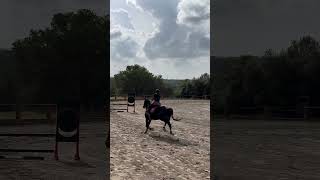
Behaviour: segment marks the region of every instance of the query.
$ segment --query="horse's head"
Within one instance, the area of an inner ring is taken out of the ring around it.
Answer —
[[[149,99],[145,98],[143,108],[149,109],[148,108],[150,107],[151,103]]]

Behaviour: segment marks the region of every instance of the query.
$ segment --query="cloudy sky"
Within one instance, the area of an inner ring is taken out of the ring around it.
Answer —
[[[127,65],[137,64],[142,65],[155,74],[160,74],[165,78],[183,79],[197,77],[206,72],[210,72],[210,0],[115,0],[110,0],[111,27],[110,34],[111,38],[110,71],[111,76],[117,73],[121,70],[124,70]]]
[[[243,54],[250,53],[256,55],[262,55],[265,49],[270,48],[279,50],[288,46],[291,40],[296,40],[305,35],[311,35],[320,40],[320,25],[319,21],[320,13],[319,9],[320,5],[320,0],[215,0],[213,6],[212,14],[213,48],[213,55],[220,56],[236,56]]]
[[[54,14],[64,12],[75,11],[83,8],[92,10],[99,15],[109,14],[109,2],[106,0],[26,0],[28,1],[20,0],[0,0],[0,48],[11,48],[11,44],[17,39],[26,37],[29,33],[30,29],[37,29],[41,28],[48,27]]]

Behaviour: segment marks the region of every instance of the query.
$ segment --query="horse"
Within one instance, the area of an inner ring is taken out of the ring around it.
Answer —
[[[151,103],[149,99],[145,98],[143,108],[147,109],[146,110],[145,112],[146,124],[146,131],[143,133],[147,133],[147,132],[150,128],[150,124],[152,120],[160,120],[166,123],[164,124],[163,129],[165,131],[166,131],[165,127],[167,123],[170,129],[170,134],[174,135],[173,134],[172,131],[172,127],[170,122],[171,116],[174,121],[178,121],[181,119],[175,119],[173,116],[173,109],[171,108],[166,108],[165,106],[161,106],[157,108],[155,112],[153,113],[148,112],[149,106],[150,108]]]

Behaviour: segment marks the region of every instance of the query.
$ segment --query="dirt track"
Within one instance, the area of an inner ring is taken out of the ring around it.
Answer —
[[[275,180],[318,180],[320,176],[320,135],[319,131],[320,127],[320,122],[292,121],[273,121],[251,120],[224,120],[214,119],[214,142],[213,146],[215,147],[214,152],[215,176],[223,180]]]
[[[142,107],[142,101],[137,101],[136,113],[116,112],[111,113],[111,150],[110,154],[111,170],[111,179],[137,179],[141,180],[164,179],[209,179],[210,173],[209,169],[210,143],[210,110],[209,101],[201,100],[194,101],[190,100],[163,100],[161,103],[166,106],[174,108],[174,116],[180,118],[184,118],[180,121],[171,121],[172,123],[174,136],[170,135],[169,131],[165,132],[162,130],[163,122],[159,121],[152,121],[150,126],[154,129],[146,134],[143,134],[145,127],[144,109]]]

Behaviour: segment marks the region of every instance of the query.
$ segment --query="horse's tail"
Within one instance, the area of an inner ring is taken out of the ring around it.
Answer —
[[[180,121],[182,119],[178,119],[174,118],[173,113],[173,109],[171,108],[169,108],[167,109],[170,115],[171,118],[172,116],[172,119],[176,121]]]
[[[176,118],[178,119],[174,118],[173,114],[172,116],[171,116],[173,120],[178,121],[182,120],[181,119],[180,117],[180,119]]]

